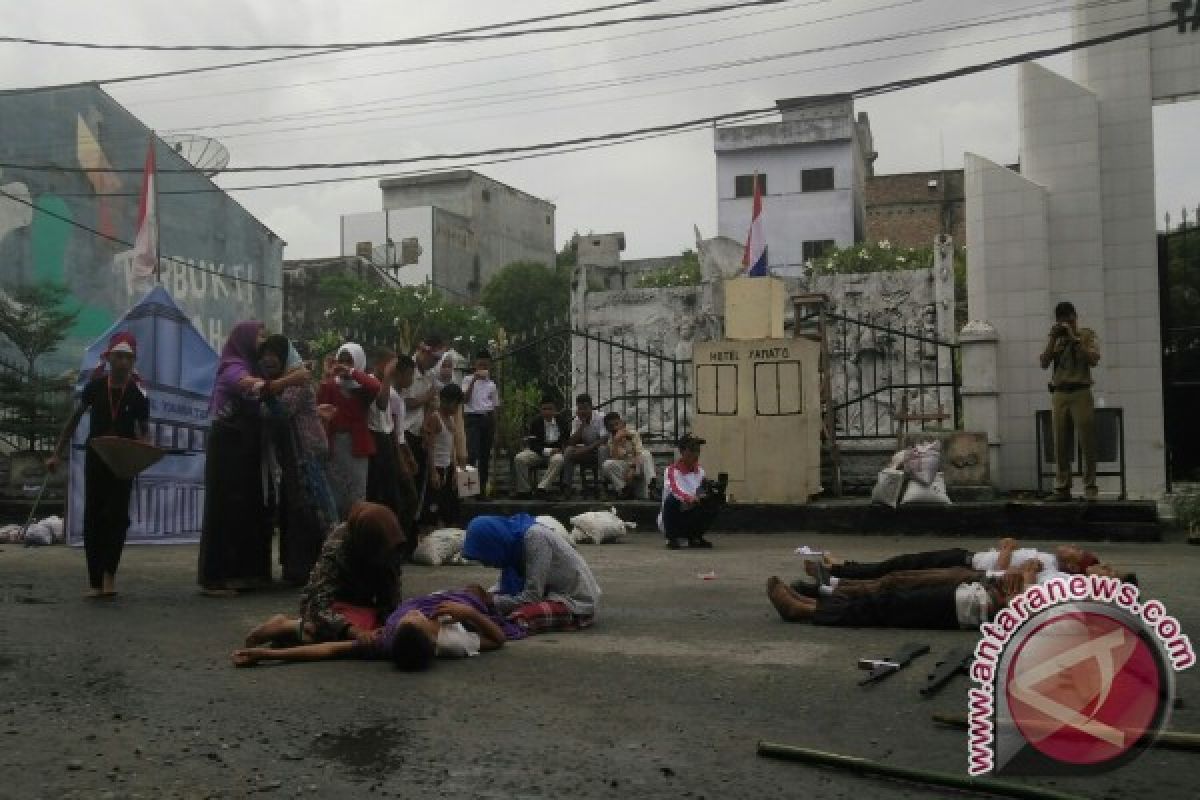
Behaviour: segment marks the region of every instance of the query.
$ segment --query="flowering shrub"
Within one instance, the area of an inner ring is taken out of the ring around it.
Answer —
[[[918,269],[931,267],[933,263],[933,255],[932,248],[912,248],[894,247],[887,239],[876,243],[865,243],[832,250],[822,257],[811,262],[812,275],[833,274],[862,273]]]

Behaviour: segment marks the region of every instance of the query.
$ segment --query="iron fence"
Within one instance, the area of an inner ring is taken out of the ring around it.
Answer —
[[[874,322],[862,315],[854,317],[825,313],[829,351],[830,388],[836,438],[842,440],[890,438],[908,430],[910,424],[925,430],[928,426],[953,429],[961,427],[961,365],[959,345],[937,338],[928,326],[902,326],[898,328]]]
[[[649,442],[674,441],[690,429],[692,412],[691,359],[670,356],[628,339],[608,337],[584,331],[562,328],[538,335],[493,355],[494,369],[503,397],[525,397],[525,409],[510,424],[525,429],[535,413],[538,399],[546,395],[553,397],[563,408],[571,409],[576,395],[586,393],[593,398],[594,406],[601,414],[616,411]]]

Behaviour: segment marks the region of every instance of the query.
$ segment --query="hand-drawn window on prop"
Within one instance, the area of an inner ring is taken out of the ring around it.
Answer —
[[[697,391],[697,414],[724,416],[736,416],[738,412],[738,364],[702,364],[697,366]]]
[[[801,363],[797,361],[754,363],[754,373],[755,411],[757,416],[782,416],[803,414],[802,377]]]

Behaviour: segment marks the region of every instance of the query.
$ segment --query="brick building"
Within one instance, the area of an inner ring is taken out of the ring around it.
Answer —
[[[893,245],[905,247],[929,247],[938,234],[948,233],[956,243],[965,244],[965,211],[964,172],[960,169],[870,176],[866,182],[866,240],[870,242],[888,241]]]

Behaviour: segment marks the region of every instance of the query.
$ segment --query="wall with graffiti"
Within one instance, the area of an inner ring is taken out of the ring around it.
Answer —
[[[86,86],[46,91],[0,95],[0,290],[47,280],[68,286],[80,313],[71,335],[58,352],[44,357],[38,367],[47,374],[77,367],[78,354],[156,285],[155,279],[138,276],[133,270],[132,255],[144,163],[150,133],[143,124],[98,87]],[[278,331],[282,315],[282,240],[162,141],[155,139],[159,192],[161,283],[217,351],[234,323],[256,317]],[[30,168],[47,164],[75,171]]]

